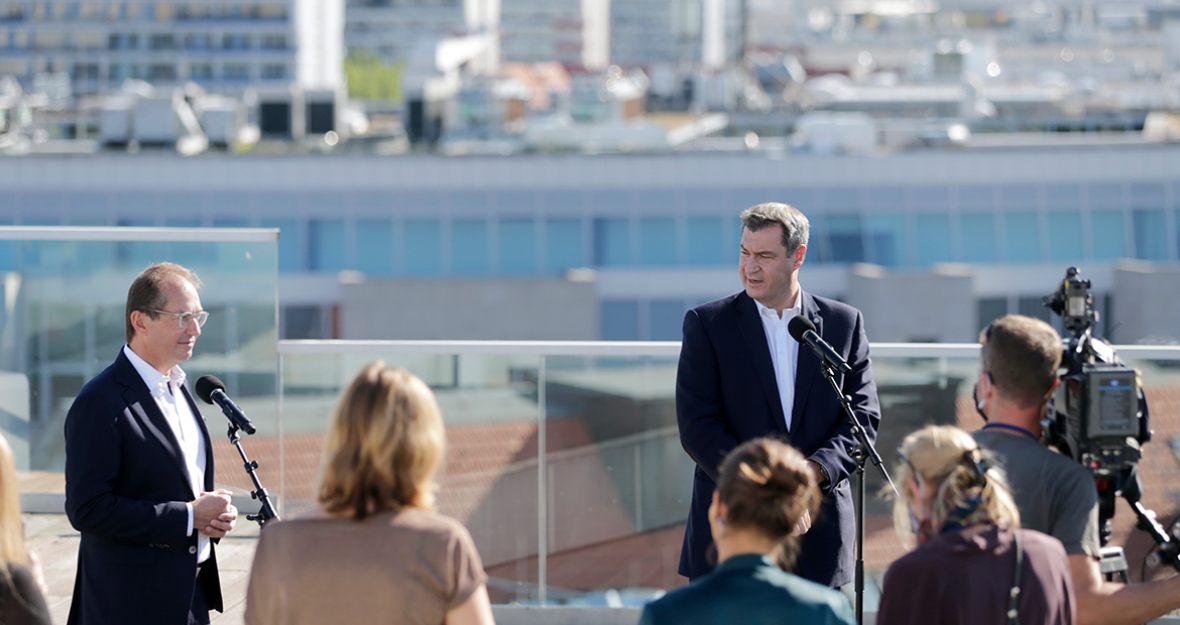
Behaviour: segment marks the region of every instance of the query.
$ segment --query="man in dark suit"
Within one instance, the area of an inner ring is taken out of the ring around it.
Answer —
[[[178,265],[164,262],[144,270],[129,289],[125,315],[127,343],[113,364],[84,386],[66,418],[66,512],[73,526],[81,533],[76,581],[68,623],[81,625],[130,624],[188,625],[209,623],[209,609],[223,609],[213,541],[233,529],[237,516],[228,491],[214,489],[214,463],[209,433],[178,366],[192,356],[194,343],[208,315],[201,307],[197,275]]]
[[[881,418],[861,312],[852,307],[802,291],[797,276],[806,256],[809,224],[800,211],[784,204],[765,203],[743,211],[739,271],[744,291],[700,306],[686,313],[676,387],[676,407],[681,443],[696,463],[692,500],[678,572],[694,580],[714,568],[707,558],[711,537],[707,514],[722,458],[740,443],[761,436],[780,436],[802,452],[809,460],[825,495],[817,519],[801,522],[797,567],[802,577],[836,588],[852,581],[855,525],[848,476],[856,469],[851,453],[859,445],[836,395],[820,371],[820,361],[809,347],[801,346],[787,332],[788,321],[800,314],[815,322],[817,333],[840,353],[852,368],[848,374],[835,377],[845,394],[850,395],[858,419],[874,439]]]

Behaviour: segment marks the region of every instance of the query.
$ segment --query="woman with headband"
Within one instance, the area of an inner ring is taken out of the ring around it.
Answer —
[[[894,562],[885,575],[877,621],[878,625],[937,623],[945,625],[1069,625],[1075,620],[1075,602],[1068,560],[1061,543],[1050,536],[1019,527],[1019,515],[997,468],[991,468],[972,436],[954,426],[930,426],[908,436],[898,449],[902,462],[897,471],[902,496],[895,501],[894,514],[897,532],[917,549]]]
[[[848,600],[840,593],[787,572],[793,564],[797,529],[810,522],[810,516],[815,514],[821,498],[813,471],[801,453],[785,443],[767,438],[753,439],[734,449],[721,464],[720,476],[708,514],[718,562],[715,571],[645,606],[640,625],[684,625],[801,623],[852,625],[855,621]]]

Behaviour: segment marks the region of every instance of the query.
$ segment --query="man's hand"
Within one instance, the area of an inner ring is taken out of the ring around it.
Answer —
[[[816,485],[822,487],[827,480],[826,475],[820,464],[812,460],[807,460],[808,464],[815,476],[816,481]]]
[[[223,489],[210,493],[203,493],[196,500],[192,502],[194,514],[193,519],[193,527],[209,537],[220,538],[233,529],[237,516],[237,510],[232,504],[230,491]]]
[[[800,536],[807,533],[811,527],[812,521],[811,515],[809,510],[805,509],[803,514],[797,522],[791,536]]]

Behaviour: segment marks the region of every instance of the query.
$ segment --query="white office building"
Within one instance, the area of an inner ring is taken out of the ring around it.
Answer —
[[[185,0],[61,2],[6,0],[0,2],[0,75],[12,75],[28,86],[39,73],[68,73],[75,94],[104,93],[118,88],[126,78],[142,79],[162,88],[194,81],[214,92],[235,93],[257,85],[265,88],[337,91],[343,87],[343,29],[344,9],[342,0],[282,0],[230,3]]]

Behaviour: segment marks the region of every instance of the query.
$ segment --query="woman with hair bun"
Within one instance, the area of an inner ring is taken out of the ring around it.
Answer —
[[[877,625],[907,625],[915,623],[938,623],[944,625],[1067,625],[1075,622],[1076,606],[1068,559],[1061,543],[1053,537],[1019,527],[1019,515],[998,469],[991,466],[971,435],[954,426],[931,426],[909,435],[897,450],[903,462],[896,470],[901,493],[894,506],[895,527],[904,540],[918,548],[894,562],[885,575]]]
[[[645,606],[640,625],[697,625],[738,623],[753,625],[777,623],[854,624],[851,606],[841,593],[786,572],[793,565],[798,529],[808,525],[822,498],[814,474],[803,455],[788,444],[768,438],[753,439],[734,449],[721,464],[720,475],[708,514],[718,562],[715,571]]]
[[[481,559],[467,530],[458,521],[433,512],[434,476],[443,456],[445,435],[439,408],[429,387],[413,374],[377,361],[367,365],[344,392],[333,415],[326,440],[317,508],[295,519],[268,525],[261,533],[251,573],[244,622],[248,625],[337,625],[381,623],[416,625],[494,625]]]

